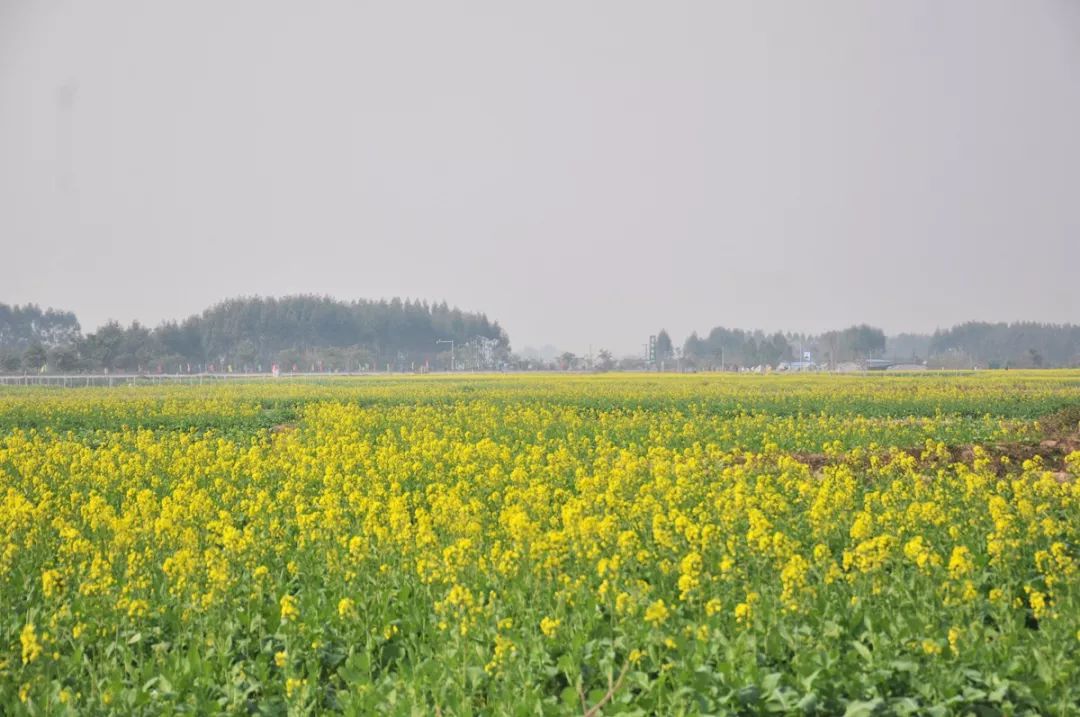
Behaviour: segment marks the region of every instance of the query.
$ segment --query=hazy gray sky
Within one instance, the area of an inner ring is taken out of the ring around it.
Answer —
[[[311,292],[346,298],[416,296],[485,311],[505,325],[516,347],[552,343],[566,349],[636,350],[662,325],[678,340],[716,325],[814,331],[866,320],[894,333],[976,319],[1080,322],[1080,0],[961,0],[734,2],[475,2],[0,0],[0,301],[70,307],[90,330],[108,318],[148,322],[187,315],[227,296]]]

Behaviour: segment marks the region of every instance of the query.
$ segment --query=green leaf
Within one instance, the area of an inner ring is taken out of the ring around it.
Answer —
[[[869,701],[856,701],[849,703],[843,717],[870,717],[881,706],[883,702],[881,698],[875,698]]]
[[[560,700],[565,706],[579,710],[580,708],[580,700],[576,688],[573,686],[568,686],[563,689],[560,695]]]
[[[873,658],[871,651],[867,646],[860,641],[852,641],[852,644],[855,649],[865,661],[872,662]]]
[[[816,706],[818,699],[816,693],[811,692],[804,695],[795,705],[796,709],[805,713],[808,712],[813,711]]]

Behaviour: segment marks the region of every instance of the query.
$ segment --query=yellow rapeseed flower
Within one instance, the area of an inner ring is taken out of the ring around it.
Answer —
[[[20,640],[22,651],[22,663],[27,664],[34,662],[40,655],[43,649],[41,644],[38,639],[33,622],[28,622],[22,629],[20,633]]]
[[[540,628],[543,635],[548,638],[552,638],[556,636],[557,631],[561,624],[561,620],[545,616],[540,622]]]
[[[293,595],[286,594],[281,597],[279,602],[281,618],[283,622],[294,620],[299,617],[299,611],[296,599]]]
[[[658,599],[647,607],[644,616],[644,621],[654,626],[658,626],[664,623],[670,615],[670,611],[662,599]]]

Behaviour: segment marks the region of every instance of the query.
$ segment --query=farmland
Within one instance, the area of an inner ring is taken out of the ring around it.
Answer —
[[[350,714],[1071,714],[1080,711],[1080,371],[1007,372],[905,376],[797,376],[659,375],[418,377],[107,389],[0,388],[0,714],[297,714],[335,712]]]

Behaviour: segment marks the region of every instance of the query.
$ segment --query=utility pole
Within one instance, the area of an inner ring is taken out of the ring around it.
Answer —
[[[436,340],[436,345],[440,344],[449,343],[451,352],[451,371],[455,370],[455,344],[454,340],[450,339],[440,339]]]

